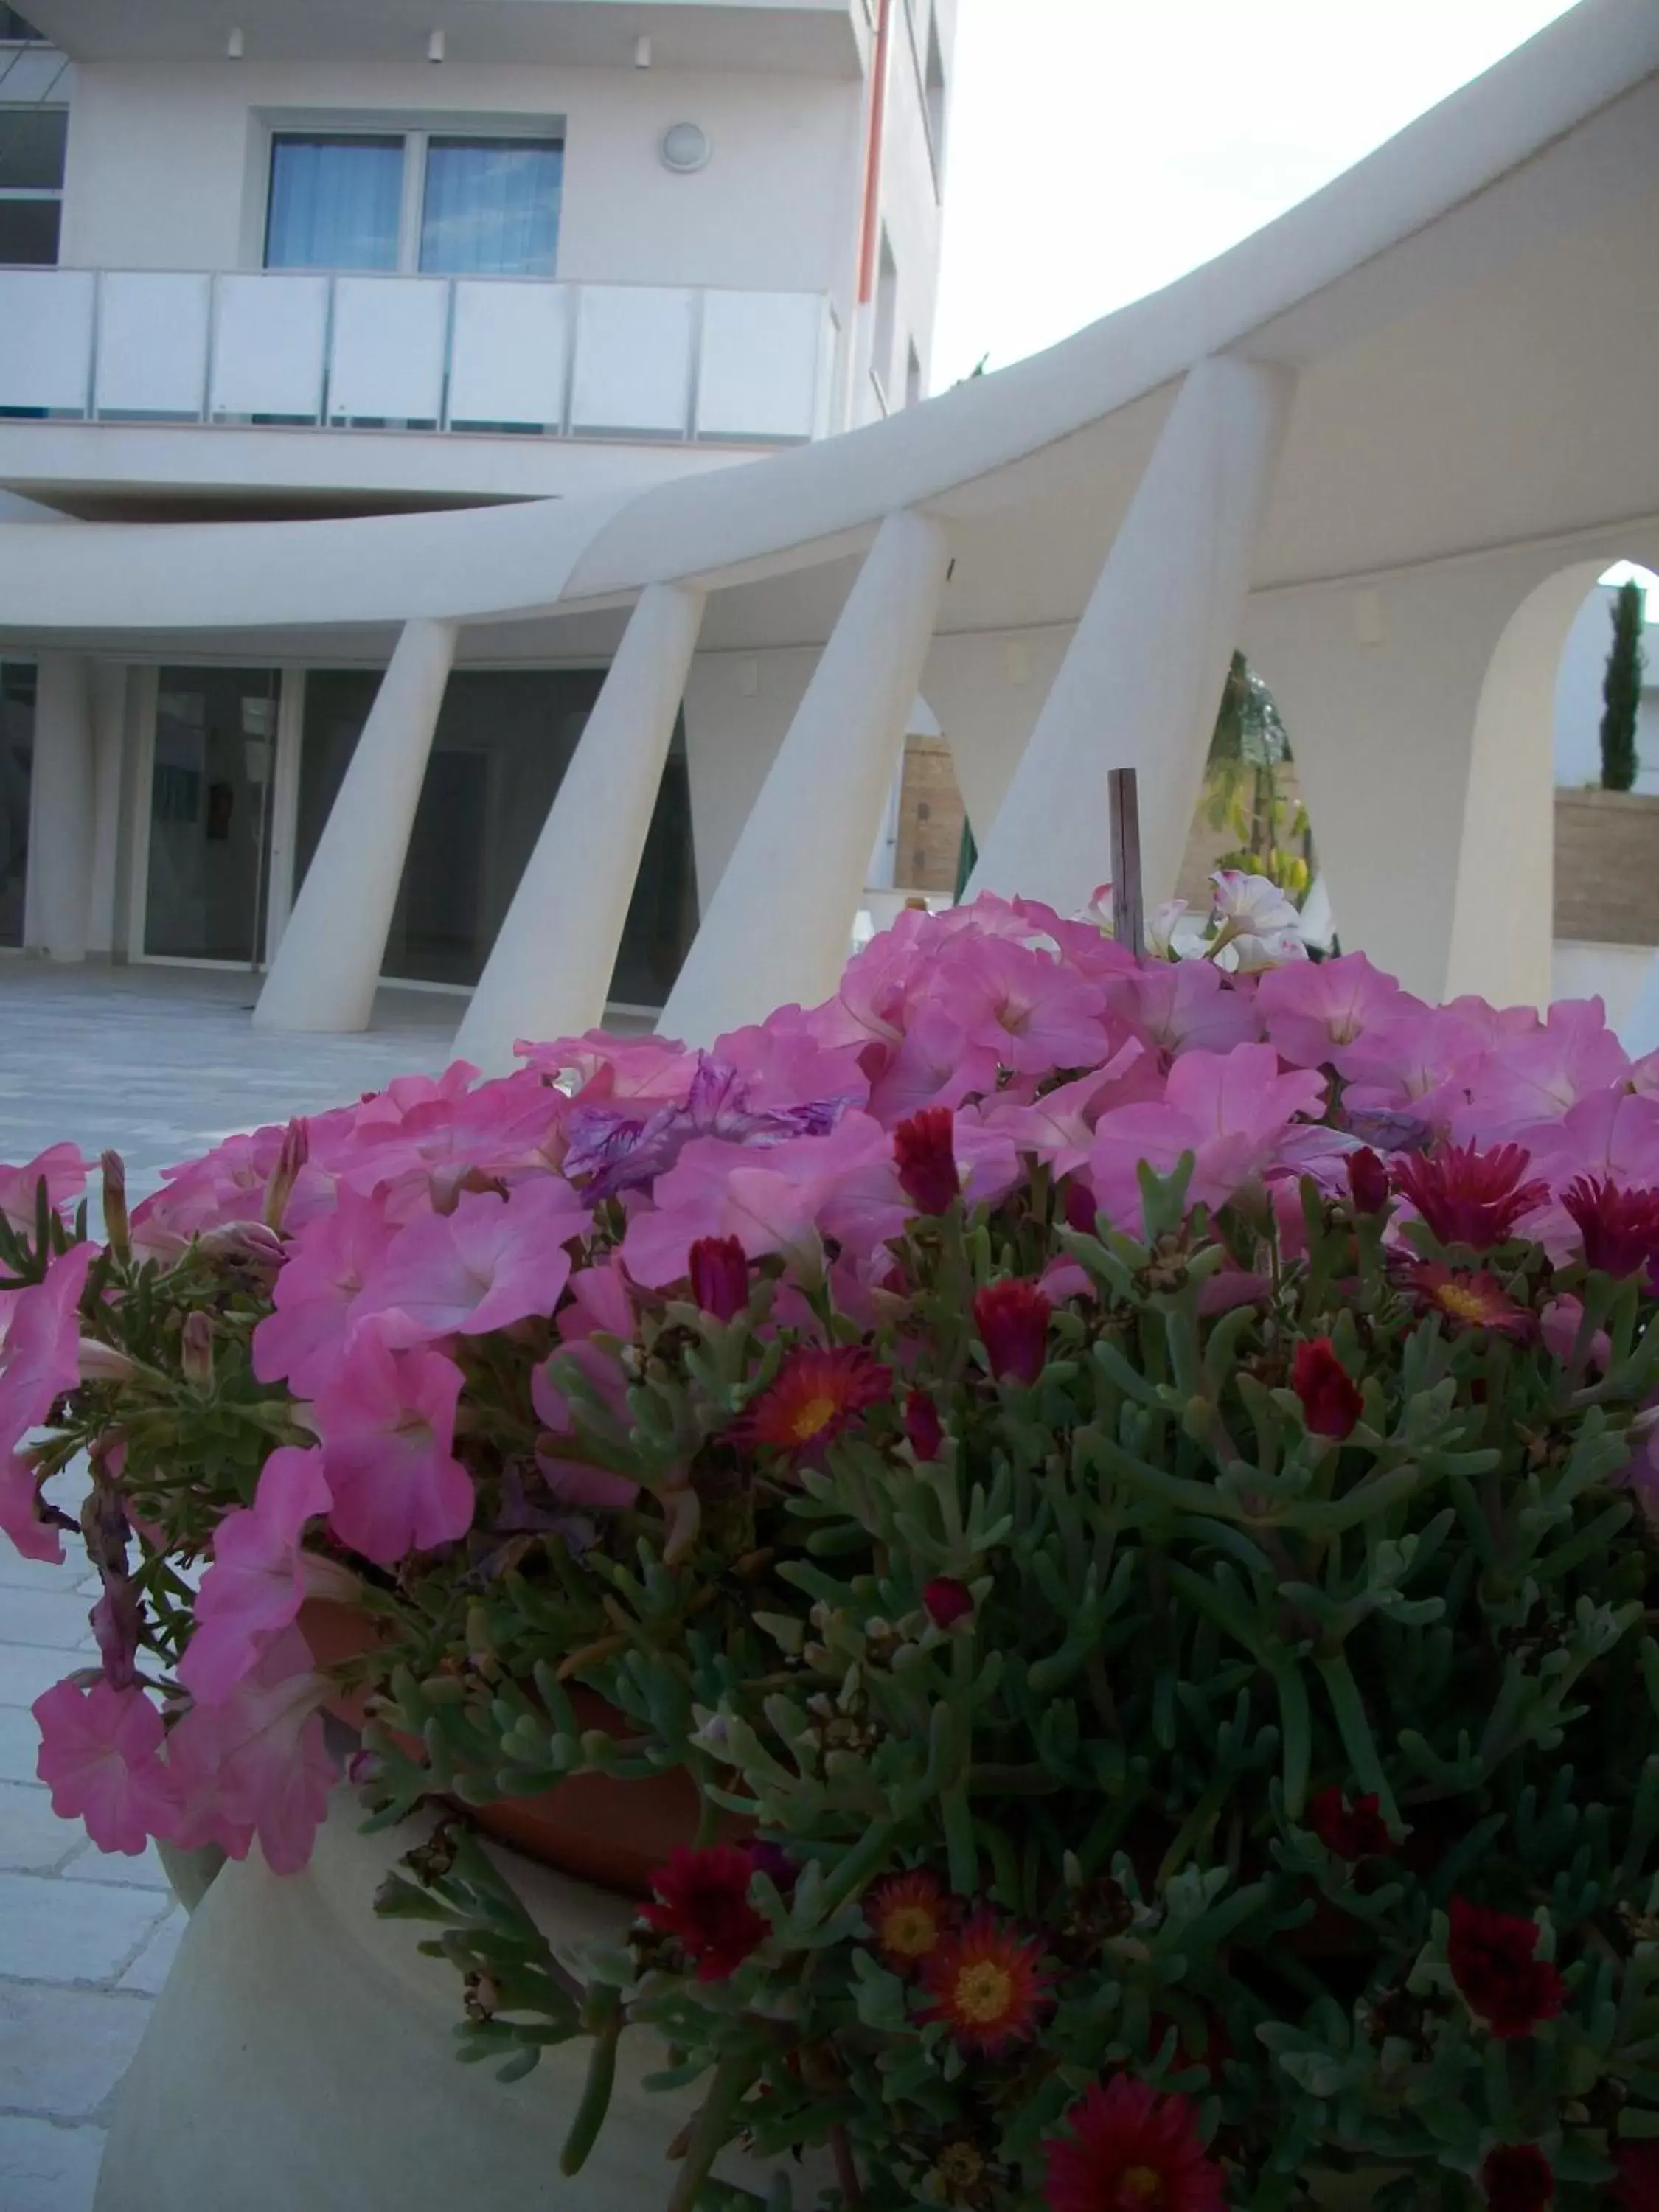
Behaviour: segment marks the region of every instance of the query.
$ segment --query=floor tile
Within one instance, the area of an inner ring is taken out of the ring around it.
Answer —
[[[182,1907],[174,1905],[141,1952],[120,1978],[117,1987],[153,1996],[158,1995],[168,1972],[189,1918]]]
[[[0,1783],[0,1871],[46,1874],[60,1869],[73,1853],[84,1848],[84,1832],[79,1822],[71,1823],[60,1819],[52,1812],[47,1790],[37,1784]]]
[[[0,2114],[0,2202],[9,2212],[90,2212],[105,2137],[102,2130],[87,2125],[60,2127],[46,2119]]]
[[[63,1983],[100,1983],[114,1979],[137,1953],[166,1911],[166,1899],[153,1891],[87,1883],[76,1884],[30,1875],[0,1874],[0,1974],[29,1981]]]
[[[137,1994],[29,1985],[0,1981],[0,2109],[52,2114],[66,2118],[87,2118],[98,2111],[125,2072],[143,2033],[150,2001]]]
[[[66,1649],[85,1645],[89,1638],[88,1601],[74,1589],[0,1587],[0,1642]],[[66,1536],[65,1549],[78,1548],[78,1539]]]
[[[60,1648],[50,1648],[0,1642],[0,1706],[28,1707],[46,1689],[88,1662],[85,1656]]]
[[[88,1843],[65,1865],[60,1865],[61,1878],[72,1882],[112,1884],[163,1892],[171,1889],[167,1876],[153,1844],[137,1856],[106,1852]]]
[[[38,1723],[27,1706],[0,1705],[0,1781],[9,1783],[34,1783],[37,1779],[37,1762],[40,1738]]]

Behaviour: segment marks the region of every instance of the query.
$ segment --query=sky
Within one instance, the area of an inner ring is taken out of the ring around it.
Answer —
[[[1570,0],[959,0],[941,288],[932,380],[936,392],[969,374],[983,356],[994,369],[1035,351],[1200,264],[1304,198],[1565,10]]]

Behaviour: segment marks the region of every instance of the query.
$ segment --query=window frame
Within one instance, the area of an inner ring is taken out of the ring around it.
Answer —
[[[62,212],[64,196],[64,178],[67,164],[69,106],[66,102],[6,102],[0,100],[0,117],[11,113],[33,115],[56,114],[64,119],[63,143],[58,184],[54,186],[10,186],[0,182],[0,206],[27,203],[55,204],[58,210],[58,227],[52,260],[43,262],[14,262],[0,258],[0,267],[10,269],[53,267],[61,265],[62,241]]]
[[[554,271],[549,276],[521,279],[505,277],[493,281],[556,282],[563,228],[563,159],[568,145],[564,116],[506,118],[496,115],[426,114],[416,122],[398,116],[378,117],[353,112],[344,115],[307,112],[305,115],[266,118],[258,226],[253,243],[260,269],[269,270],[270,227],[276,146],[280,140],[316,138],[395,142],[401,147],[402,170],[396,259],[390,269],[323,270],[327,274],[410,276],[430,276],[434,281],[450,281],[468,272],[425,271],[421,266],[428,153],[432,142],[459,139],[471,143],[526,143],[558,149],[561,157],[559,200],[554,245]]]

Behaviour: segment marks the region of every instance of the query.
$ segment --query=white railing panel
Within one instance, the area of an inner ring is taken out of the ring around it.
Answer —
[[[205,388],[211,280],[206,274],[112,271],[102,276],[98,313],[94,406],[99,414],[157,414],[200,419]]]
[[[696,430],[700,436],[808,441],[813,434],[817,416],[817,388],[823,319],[823,301],[817,295],[713,290],[705,294]]]
[[[690,428],[692,368],[695,348],[696,296],[691,290],[664,288],[584,286],[580,289],[571,418],[573,432],[686,436]]]
[[[321,418],[329,310],[330,278],[324,274],[222,274],[218,279],[209,412],[216,418],[256,416],[284,416],[314,422]]]
[[[95,281],[92,271],[45,270],[0,270],[0,407],[86,411],[88,398]]]
[[[442,397],[450,286],[444,279],[343,276],[336,277],[328,403],[330,418],[375,418],[437,422],[442,416]]]
[[[451,348],[448,418],[452,423],[506,424],[559,429],[563,424],[569,356],[569,291],[561,285],[461,279],[456,283]]]

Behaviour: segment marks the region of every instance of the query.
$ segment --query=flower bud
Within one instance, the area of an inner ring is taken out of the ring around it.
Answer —
[[[974,1322],[986,1349],[991,1372],[995,1379],[1011,1378],[1029,1386],[1036,1382],[1047,1359],[1047,1332],[1053,1306],[1035,1283],[1018,1279],[1000,1279],[978,1292],[973,1304]]]
[[[935,1403],[925,1391],[913,1390],[907,1398],[904,1412],[904,1424],[907,1438],[918,1462],[931,1462],[939,1456],[944,1439],[943,1425]]]
[[[954,1116],[949,1108],[925,1108],[895,1128],[893,1140],[898,1182],[902,1191],[922,1215],[943,1215],[960,1194],[960,1179],[953,1146]]]
[[[749,1296],[749,1262],[741,1243],[733,1237],[699,1238],[690,1246],[688,1272],[693,1297],[700,1308],[717,1322],[728,1322],[746,1306]]]
[[[194,1310],[186,1316],[181,1334],[180,1365],[185,1379],[196,1388],[204,1389],[211,1385],[213,1370],[212,1328],[207,1314]]]
[[[130,1219],[126,1200],[125,1168],[120,1153],[108,1149],[100,1156],[103,1189],[103,1213],[107,1246],[117,1259],[124,1262],[131,1257]]]
[[[263,1218],[267,1226],[274,1230],[280,1227],[295,1182],[309,1156],[308,1127],[304,1120],[297,1117],[289,1121],[276,1163],[267,1187]]]
[[[1356,1212],[1365,1215],[1382,1212],[1389,1202],[1390,1192],[1388,1172],[1377,1153],[1368,1146],[1347,1154],[1346,1164],[1348,1183]]]
[[[923,1590],[923,1604],[933,1625],[945,1632],[973,1613],[975,1607],[972,1594],[964,1583],[952,1577],[939,1577],[930,1581]]]
[[[128,1354],[116,1347],[107,1346],[94,1339],[83,1337],[78,1342],[76,1357],[79,1376],[82,1382],[125,1382],[132,1380],[137,1372],[137,1365]]]

